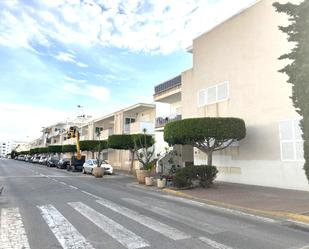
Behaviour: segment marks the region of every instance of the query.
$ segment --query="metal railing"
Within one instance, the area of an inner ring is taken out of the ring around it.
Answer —
[[[168,123],[174,121],[180,120],[182,119],[182,115],[175,115],[177,116],[164,117],[160,117],[156,118],[156,120],[155,127],[157,128],[165,126]]]
[[[165,91],[179,85],[181,85],[181,75],[179,75],[175,77],[174,78],[164,82],[156,86],[155,86],[154,90],[155,94],[157,94],[161,92]]]

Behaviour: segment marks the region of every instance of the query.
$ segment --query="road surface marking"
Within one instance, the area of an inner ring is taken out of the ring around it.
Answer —
[[[149,210],[155,213],[168,218],[176,221],[179,222],[183,221],[185,224],[195,228],[198,227],[199,229],[211,234],[216,234],[224,231],[224,230],[207,223],[203,221],[195,220],[197,221],[192,221],[192,218],[179,214],[178,213],[174,211],[170,211],[166,209],[154,206],[134,199],[126,198],[122,198],[122,200],[126,201],[132,204],[143,208],[147,210]]]
[[[270,218],[260,216],[248,213],[243,212],[238,210],[226,208],[209,204],[204,203],[193,200],[187,199],[185,198],[168,195],[161,195],[161,197],[168,199],[173,200],[191,205],[195,206],[202,207],[210,208],[216,210],[220,210],[226,212],[232,213],[232,214],[240,216],[244,216],[252,218],[263,221],[264,222],[272,223],[276,222],[276,221]]]
[[[68,185],[69,187],[77,190],[80,189],[72,185]]]
[[[132,232],[128,230],[124,227],[111,219],[98,212],[86,205],[80,202],[70,202],[69,205],[80,213],[100,228],[106,233],[124,246],[129,249],[142,248],[149,246],[149,243],[139,236]]]
[[[44,206],[38,206],[45,221],[59,242],[64,249],[93,249],[92,245],[79,233],[76,229],[54,206],[50,205],[46,205]]]
[[[139,223],[157,232],[162,234],[167,237],[174,240],[178,240],[190,238],[191,236],[188,235],[176,229],[158,221],[129,209],[118,205],[117,204],[110,201],[103,199],[99,199],[101,200],[97,200],[98,203],[110,209]]]
[[[68,185],[64,182],[58,182],[63,185]]]
[[[95,198],[96,199],[101,199],[101,197],[97,196],[86,191],[84,191],[82,190],[81,192]]]
[[[199,239],[203,242],[210,246],[214,249],[233,249],[233,248],[222,244],[208,238],[204,237],[200,237]]]
[[[2,208],[1,211],[0,235],[0,244],[2,249],[30,249],[30,248],[25,230],[20,213],[18,208]]]

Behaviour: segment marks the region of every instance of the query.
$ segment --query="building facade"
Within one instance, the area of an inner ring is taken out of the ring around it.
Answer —
[[[189,51],[193,54],[193,67],[181,74],[180,84],[175,87],[154,95],[155,100],[175,100],[175,92],[181,96],[181,115],[182,119],[198,117],[236,117],[241,118],[245,121],[247,130],[247,137],[227,149],[214,154],[213,164],[217,166],[219,171],[217,179],[230,182],[303,190],[309,190],[309,186],[303,168],[303,145],[299,123],[300,116],[296,113],[290,98],[292,94],[291,85],[287,83],[287,76],[277,71],[286,65],[287,61],[279,61],[278,57],[290,51],[292,45],[286,40],[287,36],[278,29],[279,24],[285,26],[289,23],[286,15],[277,13],[272,5],[274,0],[261,0],[215,27],[211,30],[194,39],[192,47]],[[205,154],[198,149],[194,149],[194,161],[195,165],[206,164],[207,158]],[[157,99],[165,93],[164,97]]]

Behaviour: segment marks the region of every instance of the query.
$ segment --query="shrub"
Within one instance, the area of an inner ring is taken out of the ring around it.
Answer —
[[[48,147],[48,152],[51,153],[61,153],[62,151],[62,145],[51,145],[49,146]]]
[[[188,166],[177,170],[173,178],[173,183],[175,187],[179,188],[188,187],[192,186],[192,182],[193,180],[197,180],[199,181],[199,185],[204,188],[209,187],[213,184],[213,182],[215,179],[218,172],[217,168],[214,166],[203,165],[199,166]]]
[[[76,146],[77,145],[63,145],[62,147],[62,151],[63,153],[72,152],[76,152],[77,151]]]

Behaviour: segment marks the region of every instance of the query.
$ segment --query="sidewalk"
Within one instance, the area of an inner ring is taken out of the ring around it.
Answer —
[[[216,205],[242,209],[262,214],[286,218],[308,223],[309,223],[309,192],[303,191],[291,190],[249,185],[221,182],[217,182],[209,189],[198,188],[186,190],[181,190],[165,189],[164,192],[190,198],[198,199],[206,202],[210,202]]]

